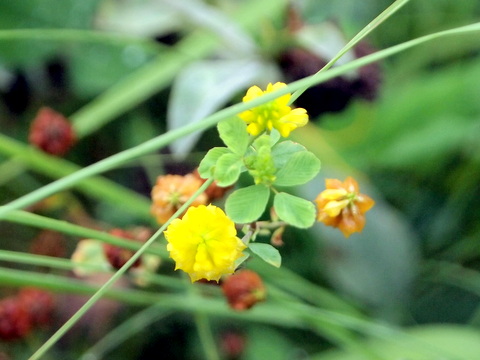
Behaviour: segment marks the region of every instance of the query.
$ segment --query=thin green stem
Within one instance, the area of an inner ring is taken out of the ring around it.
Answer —
[[[403,6],[411,0],[397,0],[386,9],[366,26],[349,41],[328,63],[321,69],[317,72],[317,74],[325,71],[332,67],[340,58],[371,32],[383,22],[391,16]],[[299,89],[293,93],[289,103],[293,103],[308,87],[304,87]]]
[[[276,326],[305,329],[312,329],[320,335],[325,336],[340,344],[346,345],[344,335],[330,330],[333,327],[354,330],[366,335],[394,341],[400,337],[407,339],[416,346],[429,344],[420,344],[401,330],[387,325],[378,324],[366,319],[361,319],[337,312],[324,310],[294,301],[267,302],[259,305],[247,312],[236,312],[227,307],[224,300],[210,297],[206,298],[193,294],[187,297],[183,294],[178,295],[166,294],[154,294],[142,291],[125,289],[119,290],[113,290],[105,291],[105,297],[132,304],[141,305],[150,305],[155,304],[159,309],[175,311],[196,312],[199,308],[206,315],[247,322],[262,323]],[[48,274],[40,274],[32,272],[0,268],[0,279],[4,285],[25,286],[34,286],[55,291],[63,291],[67,290],[72,293],[87,295],[99,291],[98,287],[76,280]],[[42,356],[38,351],[33,356]],[[287,294],[285,300],[290,299]],[[49,349],[42,349],[43,353]]]
[[[4,250],[0,250],[0,260],[10,262],[46,267],[53,269],[73,271],[73,270],[78,269],[86,270],[90,273],[113,273],[113,269],[94,264],[78,263],[68,259],[45,256],[19,252]],[[184,288],[184,285],[178,278],[154,273],[150,274],[143,273],[139,274],[133,272],[128,274],[128,277],[133,281],[140,280],[152,285],[158,285],[170,289],[175,289],[179,290]]]
[[[78,180],[63,187],[64,190],[74,185],[85,194],[97,199],[109,202],[115,205],[124,204],[123,208],[131,213],[139,216],[143,219],[152,219],[150,212],[150,200],[143,196],[114,182],[102,177],[96,177],[88,179],[83,176],[82,181]],[[17,140],[11,138],[3,134],[0,134],[0,152],[13,157],[24,165],[39,172],[40,173],[53,178],[58,178],[72,176],[83,169],[79,166],[60,158],[46,154]],[[43,197],[35,197],[39,200],[56,192],[56,190]],[[30,205],[38,201],[32,199],[29,203]]]
[[[35,214],[20,210],[15,210],[5,215],[4,220],[16,223],[43,229],[48,229],[85,239],[94,239],[117,246],[133,250],[138,250],[141,246],[141,244],[133,241],[126,240],[122,238],[100,231],[87,228],[64,221],[54,219]],[[164,259],[169,258],[166,251],[163,247],[153,246],[146,251],[152,254],[158,255]]]
[[[18,159],[14,157],[4,162],[0,165],[0,185],[3,185],[19,175],[25,171],[25,167],[22,162]]]
[[[193,316],[194,320],[205,357],[206,360],[220,360],[220,358],[217,349],[208,317],[200,308],[195,310]],[[189,296],[196,296],[198,292],[196,287],[190,286],[189,282],[186,276],[184,276],[184,284],[186,284],[187,291]]]
[[[104,359],[106,354],[137,333],[145,330],[150,325],[166,317],[171,314],[171,310],[162,309],[157,305],[153,305],[137,313],[112,330],[104,337],[83,354],[80,360],[97,360]]]
[[[167,48],[164,45],[141,37],[135,37],[124,34],[110,32],[79,29],[47,29],[43,28],[41,29],[4,29],[0,30],[0,41],[6,40],[10,41],[15,40],[58,41],[58,42],[95,43],[106,45],[126,46],[129,45],[142,45],[157,51]]]
[[[213,179],[209,179],[200,187],[184,205],[180,207],[176,213],[135,253],[94,295],[55,333],[44,343],[42,347],[35,352],[30,358],[30,360],[38,359],[60,339],[74,324],[78,322],[83,315],[97,302],[118,279],[132,266],[151,244],[153,244],[163,233],[172,220],[181,215],[191,204],[213,181]]]
[[[334,343],[346,350],[354,351],[355,353],[368,355],[368,359],[376,360],[380,360],[377,355],[371,352],[362,342],[356,334],[346,327],[324,322],[325,321],[320,321],[316,324],[314,326],[320,334],[324,336]],[[278,287],[272,284],[268,284],[268,297],[279,301],[287,312],[291,305],[298,302],[297,298],[285,292]]]
[[[99,290],[98,286],[91,285],[79,280],[73,278],[69,278],[52,274],[43,274],[31,271],[26,271],[0,267],[0,281],[2,286],[25,287],[24,286],[41,288],[49,291],[75,294],[80,295],[90,295]],[[156,303],[161,297],[150,292],[135,290],[123,289],[119,290],[115,289],[111,289],[105,293],[105,297],[115,300],[134,305],[150,305]]]
[[[206,360],[220,360],[220,357],[218,353],[216,344],[213,335],[209,320],[207,315],[200,310],[196,310],[194,313],[194,319],[205,356]]]
[[[363,318],[362,313],[349,303],[331,291],[320,286],[312,283],[285,267],[275,268],[263,261],[255,259],[250,263],[250,267],[266,278],[275,285],[287,292],[293,294],[297,297],[320,307],[342,312],[358,318]]]
[[[101,272],[106,272],[104,267],[100,265],[92,264],[82,264],[76,263],[68,259],[59,258],[47,256],[31,254],[27,253],[11,251],[7,250],[0,250],[0,260],[2,261],[19,263],[37,266],[43,266],[63,270],[72,270],[77,267],[87,270]]]

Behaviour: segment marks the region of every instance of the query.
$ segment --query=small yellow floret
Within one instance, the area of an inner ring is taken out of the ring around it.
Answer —
[[[308,121],[308,116],[306,110],[302,108],[292,109],[288,104],[292,94],[285,94],[270,102],[250,109],[239,114],[240,118],[247,123],[247,130],[251,135],[256,136],[265,131],[270,131],[275,127],[283,137],[288,137],[291,131],[299,127],[306,125]],[[285,83],[278,82],[274,84],[269,83],[266,90],[262,91],[258,86],[253,86],[249,88],[242,102],[247,102],[258,97],[286,86]]]
[[[359,193],[359,187],[357,181],[351,177],[347,177],[344,182],[337,179],[326,179],[326,189],[319,194],[315,200],[318,210],[318,215],[317,219],[326,225],[339,228],[347,238],[353,233],[362,231],[365,225],[365,213],[371,209],[375,203],[369,196]]]
[[[235,271],[235,261],[244,255],[242,251],[247,247],[236,235],[235,225],[221,209],[213,205],[195,207],[190,207],[185,214],[182,219],[175,219],[168,227],[164,233],[168,244],[166,249],[170,252],[170,256],[176,263],[175,270],[180,269],[189,274],[192,282],[202,279],[218,281],[222,275],[231,274]]]

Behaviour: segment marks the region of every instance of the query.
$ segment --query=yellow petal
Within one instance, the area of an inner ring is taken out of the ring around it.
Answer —
[[[342,210],[348,205],[349,201],[347,200],[337,201],[333,200],[333,201],[328,202],[322,210],[326,213],[331,217],[335,217],[339,215]]]
[[[253,99],[262,95],[263,95],[263,91],[257,86],[253,86],[248,89],[246,94],[243,98],[242,101],[245,102],[249,101]]]
[[[342,189],[327,189],[322,192],[321,192],[320,196],[325,199],[330,200],[338,200],[346,196],[348,193],[345,189],[341,188]]]

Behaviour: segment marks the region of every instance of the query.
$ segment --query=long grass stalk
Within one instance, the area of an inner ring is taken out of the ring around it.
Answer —
[[[74,236],[84,239],[95,239],[110,244],[132,250],[138,250],[141,246],[141,244],[133,241],[126,240],[120,237],[115,236],[105,232],[100,231],[69,223],[69,222],[54,219],[20,210],[15,210],[5,215],[4,220],[15,223],[34,227],[42,229],[47,229]],[[163,247],[153,246],[146,250],[149,253],[158,255],[163,258],[168,258],[166,251]]]
[[[393,3],[373,20],[352,38],[331,60],[321,69],[317,72],[317,74],[325,71],[332,67],[343,55],[349,51],[364,38],[386,20],[402,7],[411,0],[397,0]],[[308,87],[308,85],[295,91],[292,95],[290,102],[294,102]]]
[[[166,310],[157,305],[152,305],[134,315],[113,329],[105,336],[84,353],[80,359],[81,360],[99,360],[104,359],[107,354],[134,335],[143,331],[146,331],[150,325],[166,317],[172,313],[172,311]]]

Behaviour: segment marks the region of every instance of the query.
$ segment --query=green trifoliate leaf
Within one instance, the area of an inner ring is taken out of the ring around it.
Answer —
[[[242,166],[242,160],[240,156],[230,152],[221,156],[218,160],[215,167],[214,172],[214,178],[217,182],[218,185],[223,187],[231,185],[237,181],[240,175]]]
[[[276,248],[269,244],[261,243],[250,243],[249,248],[252,252],[258,256],[266,262],[271,265],[278,268],[281,266],[281,260],[282,262],[281,256],[279,252]]]
[[[314,178],[318,173],[320,169],[320,161],[313,153],[306,151],[299,151],[290,156],[284,165],[277,172],[274,184],[280,186],[291,186],[304,184]]]
[[[274,202],[274,208],[279,218],[289,224],[299,228],[309,228],[314,224],[316,215],[315,207],[313,203],[304,199],[282,192],[275,195]]]
[[[305,147],[297,143],[287,140],[289,141],[284,141],[275,145],[272,149],[272,155],[275,165],[277,169],[281,169],[292,155],[297,152],[306,151]]]
[[[228,148],[222,147],[215,147],[210,149],[202,160],[199,165],[198,171],[200,175],[204,180],[208,178],[213,177],[216,164],[220,157],[226,154],[230,154],[232,152]]]
[[[229,149],[236,154],[240,155],[240,156],[244,155],[247,148],[249,140],[249,136],[246,129],[247,127],[246,123],[238,117],[236,117],[220,122],[217,126],[220,137]]]
[[[270,189],[262,184],[254,185],[234,191],[228,198],[226,201],[225,208],[227,215],[236,223],[250,223],[258,220],[265,210],[270,194]]]

